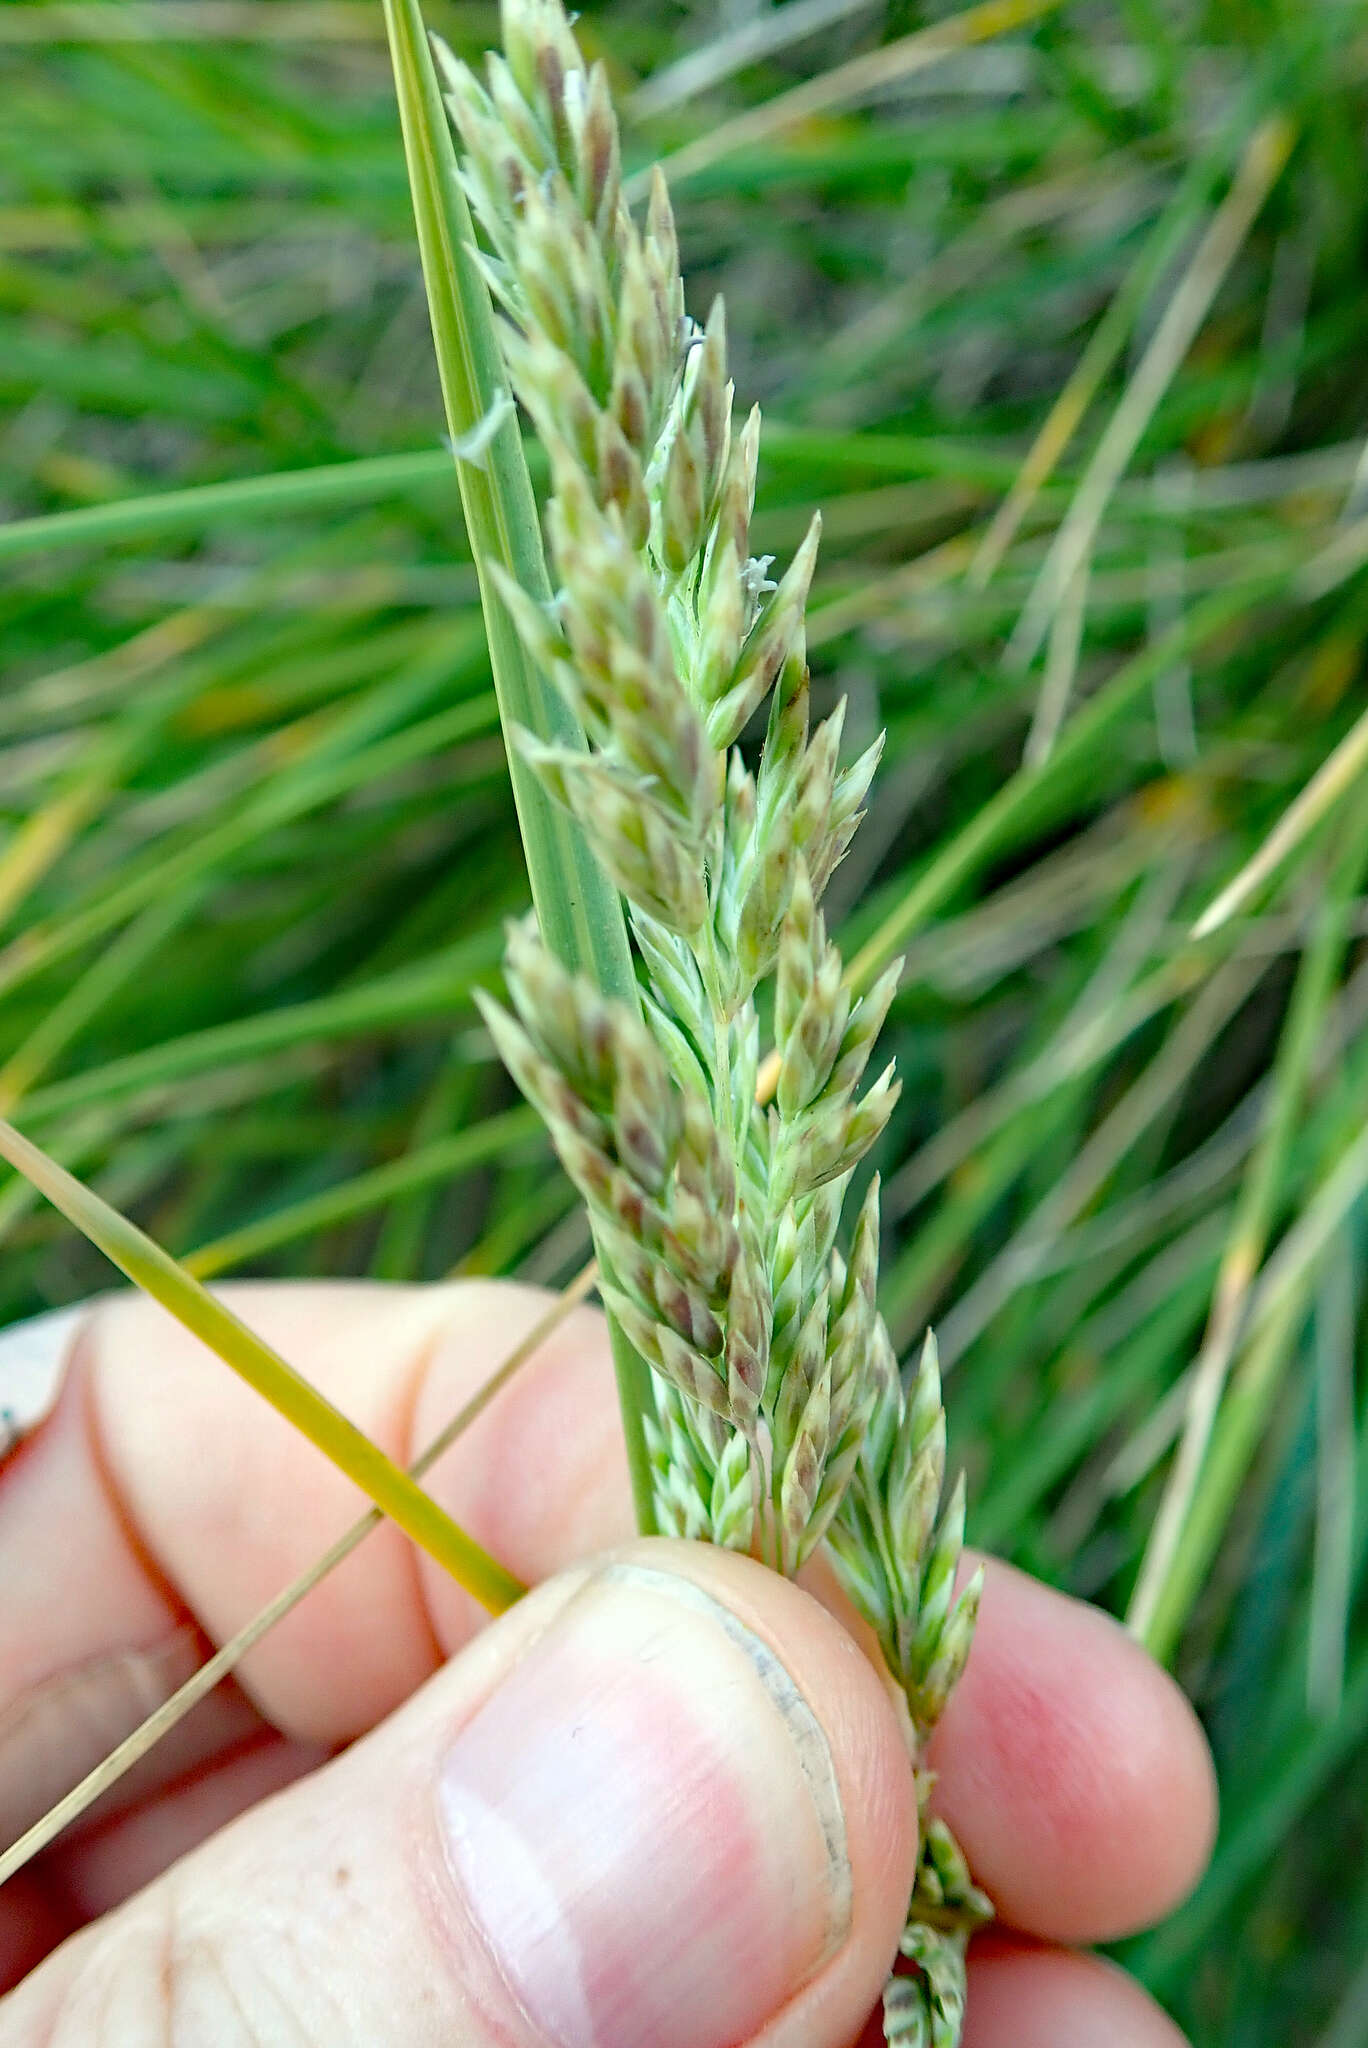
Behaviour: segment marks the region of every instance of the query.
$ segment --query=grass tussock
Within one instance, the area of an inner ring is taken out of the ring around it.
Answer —
[[[1360,2038],[1368,1896],[1355,1830],[1368,1782],[1359,1378],[1368,1070],[1364,920],[1368,510],[1364,135],[1368,9],[1163,0],[974,11],[983,40],[896,1],[727,16],[614,1],[581,24],[627,111],[628,170],[669,159],[694,313],[725,290],[738,386],[767,407],[755,544],[788,560],[817,501],[826,529],[808,629],[818,698],[850,693],[852,740],[890,729],[875,805],[827,900],[848,954],[908,952],[887,1032],[905,1087],[885,1139],[884,1310],[900,1348],[934,1318],[977,1541],[1141,1621],[1203,1705],[1223,1772],[1224,1828],[1213,1871],[1192,1904],[1130,1958],[1200,2041],[1338,2048]],[[201,1274],[503,1272],[560,1282],[587,1256],[585,1226],[467,1001],[526,891],[472,569],[447,456],[380,12],[334,0],[6,8],[0,464],[0,612],[8,676],[0,724],[0,1109]],[[18,1180],[0,1187],[0,1310],[6,1319],[103,1283],[103,1269]],[[447,1],[430,16],[460,55],[493,36],[493,9]]]

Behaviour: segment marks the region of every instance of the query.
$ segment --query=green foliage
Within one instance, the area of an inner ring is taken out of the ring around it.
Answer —
[[[1363,715],[1368,599],[1363,451],[1368,13],[1360,0],[1114,0],[1074,7],[729,150],[721,119],[923,26],[941,10],[864,9],[791,49],[780,38],[691,97],[670,97],[669,62],[722,39],[712,11],[611,0],[581,25],[631,115],[633,80],[654,77],[652,109],[627,126],[627,172],[699,143],[672,182],[694,314],[725,290],[738,386],[767,407],[755,544],[789,561],[817,502],[826,522],[808,629],[819,710],[849,692],[851,748],[890,728],[872,812],[826,900],[848,958],[909,957],[886,1029],[905,1087],[885,1139],[884,1309],[901,1349],[936,1320],[953,1444],[969,1462],[970,1536],[1120,1611],[1132,1598],[1219,1278],[1235,1306],[1225,1388],[1180,1543],[1174,1662],[1206,1713],[1221,1764],[1225,1821],[1212,1878],[1133,1959],[1199,2041],[1255,2048],[1353,2040],[1368,1894],[1356,1843],[1368,1718],[1358,1375],[1368,1098],[1360,785],[1347,773],[1237,916],[1199,941],[1190,930]],[[59,42],[35,6],[0,9],[7,79],[0,242],[0,495],[16,527],[1,535],[0,1106],[174,1252],[276,1273],[500,1271],[563,1279],[589,1246],[465,999],[527,893],[455,478],[431,443],[440,409],[380,13],[319,0],[306,42],[266,38],[270,0],[241,0],[223,35],[98,41],[88,15]],[[9,1317],[103,1284],[103,1270],[17,1182],[0,1187],[0,1310]],[[1091,533],[1088,573],[1053,592],[1039,648],[1017,628],[1062,531]],[[1065,386],[1078,414],[1012,528],[992,524]],[[430,21],[466,57],[494,33],[493,9],[438,0]],[[1194,326],[1169,360],[1156,336],[1185,288]],[[423,1157],[471,1162],[455,1185],[389,1168]]]

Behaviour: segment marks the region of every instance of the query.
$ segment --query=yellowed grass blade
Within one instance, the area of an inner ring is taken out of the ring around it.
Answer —
[[[0,1120],[0,1153],[123,1272],[228,1364],[349,1477],[386,1514],[492,1612],[502,1612],[526,1589],[452,1521],[442,1509],[359,1429],[151,1239],[81,1183],[11,1125]]]
[[[1192,928],[1191,938],[1204,939],[1231,919],[1339,801],[1368,766],[1368,712],[1363,713],[1287,810],[1254,856],[1210,904]]]

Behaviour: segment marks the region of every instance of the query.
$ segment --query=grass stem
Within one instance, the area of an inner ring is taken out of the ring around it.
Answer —
[[[551,596],[536,506],[501,357],[488,289],[476,262],[473,229],[417,0],[384,0],[424,279],[448,424],[458,449],[486,421],[498,419],[477,460],[456,459],[470,545],[478,571],[493,674],[504,728],[520,724],[542,741],[574,746],[584,744],[569,708],[536,669],[491,581],[490,565],[502,567],[536,601]],[[605,993],[635,1004],[636,986],[619,897],[595,861],[574,821],[553,805],[516,749],[509,748],[509,770],[537,916],[545,942],[566,964],[590,975]],[[651,1478],[643,1424],[651,1402],[649,1369],[609,1319],[637,1521],[644,1533],[654,1528]]]

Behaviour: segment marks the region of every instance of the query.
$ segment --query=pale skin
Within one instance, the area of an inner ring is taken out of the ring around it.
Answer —
[[[602,1321],[579,1310],[430,1476],[436,1497],[537,1593],[498,1625],[385,1526],[270,1636],[173,1748],[156,1756],[103,1820],[62,1841],[0,1896],[0,2048],[49,2048],[78,2009],[91,2048],[182,2038],[261,2045],[350,2040],[335,2017],[374,2000],[396,2039],[528,2048],[539,2037],[487,1990],[488,1957],[420,1904],[431,1888],[412,1868],[426,1820],[407,1821],[406,1773],[432,1736],[475,1712],[497,1666],[557,1614],[586,1575],[580,1562],[633,1539],[628,1487]],[[55,1412],[0,1470],[0,1842],[25,1823],[55,1749],[68,1781],[90,1765],[102,1731],[130,1724],[129,1691],[183,1667],[238,1626],[339,1534],[357,1508],[350,1486],[157,1308],[113,1297],[81,1329]],[[999,1909],[999,1928],[975,1947],[967,2048],[1181,2048],[1180,2035],[1137,1986],[1081,1949],[1157,1920],[1189,1890],[1206,1862],[1214,1826],[1213,1776],[1201,1731],[1179,1692],[1110,1620],[991,1563],[975,1651],[934,1746],[938,1802]],[[882,2036],[868,2027],[904,1907],[916,1838],[897,1719],[877,1677],[821,1600],[745,1561],[690,1545],[624,1551],[692,1582],[774,1648],[824,1729],[845,1808],[851,1878],[849,1918],[837,1946],[738,2048],[864,2048]],[[225,1289],[240,1313],[398,1458],[407,1459],[440,1428],[546,1306],[531,1291],[474,1283],[437,1288],[301,1285]],[[233,1928],[255,1945],[278,1888],[299,1954],[278,1969],[279,2020],[216,2030],[195,2000],[234,1999]],[[337,1940],[329,2023],[306,1997],[288,2014],[290,1973]],[[170,1924],[199,1928],[194,1991],[177,1981],[183,1944],[166,1944]]]

